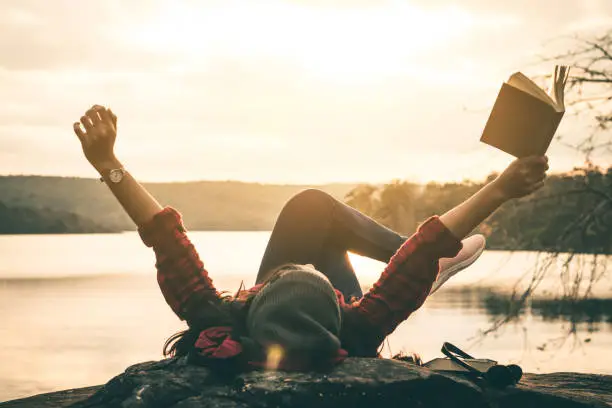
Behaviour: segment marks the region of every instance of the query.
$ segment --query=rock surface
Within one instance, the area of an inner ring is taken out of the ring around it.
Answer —
[[[114,407],[168,407],[179,408],[202,407],[225,407],[229,408],[256,407],[264,408],[273,407],[387,407],[500,407],[557,407],[562,408],[585,407],[612,407],[612,376],[569,373],[560,373],[541,375],[526,375],[519,386],[500,390],[491,389],[456,376],[443,375],[423,368],[391,360],[350,358],[330,374],[268,372],[250,372],[231,379],[221,379],[206,368],[187,365],[183,359],[171,359],[134,365],[104,385],[41,395],[0,404],[0,408],[23,408],[27,407],[50,408],[68,407],[83,408]]]

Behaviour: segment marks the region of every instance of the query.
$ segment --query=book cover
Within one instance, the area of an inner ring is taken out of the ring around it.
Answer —
[[[497,148],[518,158],[534,155],[541,155],[545,154],[551,142],[565,112],[563,101],[563,91],[567,77],[568,67],[556,67],[551,90],[552,97],[548,95],[529,79],[520,73],[514,74],[509,81],[503,84],[500,90],[484,129],[480,141]]]

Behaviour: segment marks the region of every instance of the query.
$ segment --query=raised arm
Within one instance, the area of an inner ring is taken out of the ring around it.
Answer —
[[[86,158],[99,173],[127,213],[137,226],[141,237],[146,245],[154,249],[156,256],[157,277],[160,288],[168,304],[179,317],[191,323],[196,322],[214,301],[219,300],[219,296],[196,250],[188,238],[179,213],[171,208],[163,208],[152,195],[126,171],[113,152],[117,133],[117,118],[111,110],[95,104],[78,122],[74,123],[73,128],[81,143]]]
[[[504,172],[493,181],[485,186],[471,197],[440,217],[441,222],[459,239],[463,239],[467,235],[506,201],[528,195],[542,186],[548,169],[548,159],[544,156],[533,156],[513,161]]]
[[[362,341],[367,343],[370,349],[374,349],[404,320],[424,303],[438,274],[440,258],[454,257],[461,249],[461,240],[506,201],[529,194],[542,186],[548,166],[546,157],[531,157],[516,160],[497,178],[468,199],[440,217],[432,217],[420,226],[417,232],[408,239],[391,259],[379,279],[360,301],[352,305],[350,312],[360,317],[359,321],[365,328],[362,332]]]
[[[122,163],[115,157],[114,148],[117,132],[117,118],[111,110],[95,104],[85,115],[80,118],[80,122],[74,122],[73,128],[81,143],[86,158],[102,177],[119,202],[136,225],[140,227],[152,220],[154,216],[163,209],[154,197],[128,173],[124,169]],[[123,176],[120,182],[112,182],[110,178],[112,170],[120,170]]]

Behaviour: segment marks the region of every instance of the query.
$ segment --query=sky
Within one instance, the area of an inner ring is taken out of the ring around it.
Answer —
[[[397,178],[421,182],[478,179],[504,168],[513,158],[478,141],[500,85],[516,70],[530,76],[552,71],[551,64],[540,64],[541,58],[573,47],[571,36],[593,34],[612,27],[612,2],[608,0],[422,0],[406,1],[365,0],[235,1],[120,0],[90,1],[66,0],[2,0],[0,10],[0,174],[30,174],[95,177],[95,172],[84,158],[71,126],[92,104],[109,105],[118,116],[117,156],[134,176],[144,181],[235,180],[276,183],[379,182]],[[567,147],[555,143],[548,152],[552,171],[565,171],[582,162],[583,157]],[[566,116],[557,133],[570,141],[585,136],[590,121]],[[595,158],[599,164],[610,165],[610,154]]]

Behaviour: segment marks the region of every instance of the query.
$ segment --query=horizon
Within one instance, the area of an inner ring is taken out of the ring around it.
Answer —
[[[70,126],[94,103],[110,105],[119,117],[117,156],[137,179],[146,182],[177,182],[201,180],[226,180],[270,184],[382,183],[396,178],[421,183],[484,179],[488,173],[502,170],[513,158],[478,141],[500,85],[516,70],[531,77],[552,72],[552,64],[542,63],[542,57],[572,49],[571,36],[588,36],[612,26],[612,3],[601,0],[559,2],[548,0],[532,3],[475,0],[333,1],[266,0],[255,4],[237,0],[196,2],[182,1],[84,3],[75,8],[70,0],[52,4],[38,0],[7,0],[1,4],[0,88],[7,97],[0,109],[0,174],[26,173],[53,176],[95,178],[96,174],[84,158]],[[584,163],[583,155],[554,141],[548,153],[552,172],[565,172]],[[585,136],[592,121],[567,113],[558,132],[568,144]],[[612,152],[603,152],[592,160],[605,168],[612,164]],[[84,12],[92,18],[79,19]]]
[[[465,178],[460,180],[431,180],[423,182],[419,182],[408,179],[402,179],[398,178],[376,181],[357,181],[359,180],[337,181],[333,180],[315,183],[298,183],[267,182],[240,180],[236,179],[192,179],[171,181],[149,180],[139,180],[140,182],[148,184],[171,184],[194,183],[226,183],[253,184],[281,186],[314,186],[337,185],[361,185],[365,184],[376,185],[382,185],[390,183],[396,180],[403,182],[413,183],[419,185],[425,185],[430,182],[442,184],[449,183],[481,183],[486,181],[486,176],[478,179],[473,178],[469,179]],[[62,175],[24,174],[0,174],[0,178],[5,177],[28,177],[51,178],[69,179],[90,180],[100,182],[98,177]],[[548,172],[548,176],[557,176],[570,173],[576,168],[568,170]],[[596,167],[603,172],[612,168],[612,166],[606,167]]]

